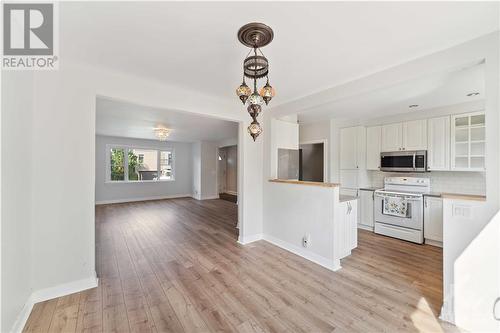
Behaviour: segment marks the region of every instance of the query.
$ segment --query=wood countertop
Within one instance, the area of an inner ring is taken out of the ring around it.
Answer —
[[[442,198],[459,200],[465,200],[482,201],[486,201],[486,196],[482,195],[471,195],[467,194],[447,193],[441,193],[441,196]]]
[[[344,202],[348,201],[357,200],[360,198],[356,196],[344,195],[340,195],[339,198],[339,202]]]
[[[303,185],[313,186],[326,187],[339,187],[340,185],[341,184],[331,183],[322,182],[302,181],[296,180],[276,179],[270,179],[269,182],[282,183],[292,184]]]

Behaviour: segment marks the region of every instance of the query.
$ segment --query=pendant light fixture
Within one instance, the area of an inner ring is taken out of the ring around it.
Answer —
[[[154,128],[154,132],[159,141],[166,141],[169,135],[170,135],[170,131],[169,129],[162,126],[161,126]]]
[[[254,141],[262,133],[262,129],[257,119],[258,116],[262,110],[262,106],[265,102],[266,106],[275,95],[275,90],[269,83],[269,79],[268,75],[269,69],[269,64],[267,59],[259,48],[267,45],[273,40],[274,34],[272,29],[268,26],[262,23],[257,23],[253,22],[245,25],[238,30],[238,38],[241,43],[250,49],[243,63],[243,79],[242,83],[236,90],[236,94],[242,103],[248,105],[247,110],[253,120],[248,127],[248,131]],[[257,79],[266,78],[266,83],[258,92],[257,87]],[[245,83],[245,77],[253,81],[253,90]]]

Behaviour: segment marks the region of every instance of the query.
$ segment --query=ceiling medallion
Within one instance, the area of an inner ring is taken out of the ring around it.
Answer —
[[[154,129],[155,136],[157,137],[159,141],[166,141],[170,133],[170,130],[164,127],[158,127]]]
[[[272,29],[268,26],[262,23],[255,23],[249,23],[240,28],[238,32],[238,40],[244,45],[251,48],[243,62],[243,83],[236,89],[236,93],[242,103],[248,105],[247,110],[253,120],[248,127],[248,131],[254,141],[262,133],[262,129],[256,118],[261,113],[263,103],[267,105],[275,95],[275,90],[269,83],[269,62],[260,49],[262,47],[267,45],[273,40],[274,34]],[[266,78],[266,84],[257,92],[257,79]],[[245,83],[245,77],[253,81],[253,90]]]

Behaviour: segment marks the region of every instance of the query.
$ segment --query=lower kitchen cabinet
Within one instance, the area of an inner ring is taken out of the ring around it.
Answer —
[[[340,257],[339,259],[343,258],[351,254],[352,249],[357,247],[357,200],[351,200],[340,203],[339,220],[342,223],[339,223],[340,230],[339,231],[340,236],[338,239],[339,243],[338,245]]]
[[[374,200],[373,196],[375,191],[369,190],[365,190],[361,189],[359,192],[360,209],[359,210],[360,214],[359,223],[358,227],[369,230],[373,231],[374,225]]]
[[[443,235],[443,209],[442,198],[437,197],[424,196],[424,236],[426,243],[442,247]]]

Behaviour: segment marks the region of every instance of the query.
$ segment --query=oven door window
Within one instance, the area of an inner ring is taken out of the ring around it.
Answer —
[[[385,156],[381,157],[381,167],[384,168],[413,168],[413,155],[400,155],[398,156]]]

